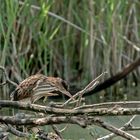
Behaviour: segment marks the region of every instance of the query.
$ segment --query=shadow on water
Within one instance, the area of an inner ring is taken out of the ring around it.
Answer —
[[[100,127],[94,125],[90,126],[85,129],[77,125],[73,125],[69,124],[66,130],[62,132],[62,134],[65,140],[87,140],[96,139],[110,133],[110,132]],[[107,97],[104,93],[100,93],[90,96],[86,97],[86,104],[101,103],[101,102],[114,101],[114,97],[112,101],[113,93],[110,92],[108,96]],[[111,124],[119,128],[120,127],[124,125],[132,116],[117,116],[119,117],[111,116],[103,116],[101,118],[110,124]],[[123,90],[123,95],[122,95],[115,100],[116,101],[134,100],[140,100],[139,88],[131,89],[129,89],[129,93],[127,88],[125,92]],[[10,109],[4,108],[6,109],[2,109],[0,112],[1,115],[11,115],[12,113],[12,109]],[[133,121],[134,126],[140,126],[140,118],[139,116]],[[40,127],[46,130],[47,132],[51,132],[52,130],[51,126],[43,126],[45,127]],[[129,132],[132,134],[140,138],[140,131],[132,131],[134,132]],[[57,125],[59,129],[63,129],[66,125],[62,124],[63,125]],[[117,137],[113,139],[116,140],[123,140],[123,138],[119,137]],[[56,101],[57,102],[62,101],[59,99],[55,99],[54,102]],[[48,101],[49,102],[51,99],[48,100]],[[92,137],[91,135],[92,133]]]

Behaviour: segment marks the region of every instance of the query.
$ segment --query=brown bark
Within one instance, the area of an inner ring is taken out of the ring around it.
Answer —
[[[120,80],[124,78],[125,77],[139,66],[140,66],[140,58],[139,58],[133,62],[125,67],[119,72],[115,75],[109,78],[95,87],[94,89],[86,93],[85,95],[90,95],[94,93],[98,92],[107,88],[113,85],[119,81]]]

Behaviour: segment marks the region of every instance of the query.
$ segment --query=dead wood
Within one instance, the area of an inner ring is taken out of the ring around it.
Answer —
[[[105,89],[113,85],[124,78],[125,77],[139,66],[140,66],[140,58],[139,58],[133,62],[130,64],[129,64],[125,67],[119,72],[113,76],[107,79],[103,82],[99,84],[93,89],[90,91],[86,91],[88,92],[84,95],[90,95]]]

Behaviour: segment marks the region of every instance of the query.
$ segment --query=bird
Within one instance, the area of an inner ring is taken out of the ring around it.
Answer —
[[[20,101],[33,103],[42,98],[42,97],[55,96],[61,94],[67,95],[68,97],[73,98],[69,91],[68,90],[68,85],[66,81],[58,77],[49,77],[42,74],[37,74],[30,76],[21,82],[11,94],[10,96],[12,101]]]

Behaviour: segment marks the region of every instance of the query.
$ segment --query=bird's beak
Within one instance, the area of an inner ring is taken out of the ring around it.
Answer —
[[[71,94],[69,94],[71,93],[65,90],[60,92],[64,93],[63,94],[73,99],[74,100],[75,100]]]

